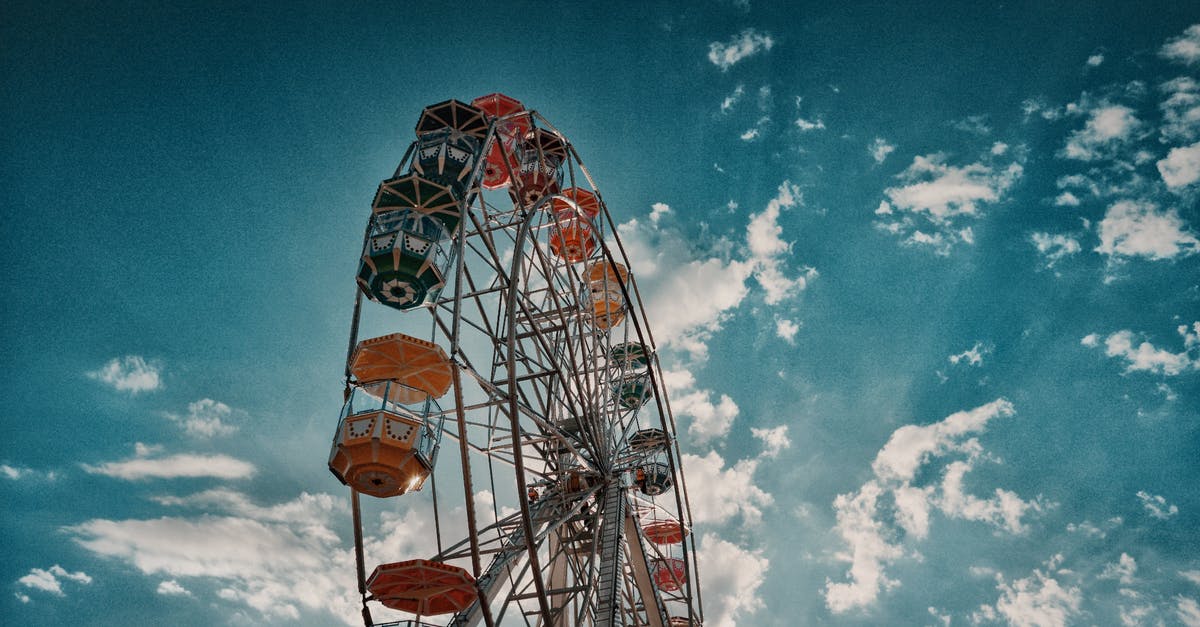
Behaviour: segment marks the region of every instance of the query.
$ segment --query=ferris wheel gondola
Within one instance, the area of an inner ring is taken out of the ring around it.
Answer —
[[[346,364],[345,403],[328,460],[331,472],[351,489],[358,585],[366,627],[373,627],[372,606],[415,614],[406,624],[590,626],[699,625],[702,619],[691,518],[672,417],[641,298],[608,209],[571,143],[538,114],[504,94],[490,94],[466,103],[452,99],[426,108],[418,118],[415,141],[392,177],[382,182],[371,208],[359,262],[358,285]],[[378,499],[411,498],[428,483],[432,485],[433,531],[421,555],[367,555],[360,494]],[[433,319],[428,338],[394,332],[360,341],[365,298],[388,307],[386,327],[425,313]],[[446,507],[463,512],[461,529],[443,531]],[[443,445],[457,453],[458,465],[437,462]],[[484,476],[491,503],[477,504]]]

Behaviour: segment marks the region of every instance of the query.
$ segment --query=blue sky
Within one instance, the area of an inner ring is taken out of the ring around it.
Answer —
[[[324,466],[337,411],[362,221],[379,180],[392,174],[423,105],[502,90],[542,113],[576,145],[620,227],[659,342],[682,438],[693,497],[707,624],[1200,625],[1200,150],[1200,9],[1187,3],[872,3],[768,3],[649,3],[619,11],[576,3],[473,3],[414,7],[386,3],[188,6],[7,3],[0,25],[3,259],[5,434],[0,450],[1,614],[16,624],[354,624],[349,517],[344,491]],[[421,554],[428,510],[415,498],[377,511],[378,543]]]

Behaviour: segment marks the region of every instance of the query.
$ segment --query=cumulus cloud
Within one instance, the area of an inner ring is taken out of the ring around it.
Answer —
[[[172,580],[161,581],[156,590],[157,594],[168,596],[191,596],[190,592],[176,581],[172,579]]]
[[[776,335],[790,344],[795,344],[795,337],[799,330],[800,326],[796,323],[790,320],[783,318],[776,319]]]
[[[1008,583],[1002,575],[997,575],[997,588],[1000,592],[1000,596],[994,605],[985,605],[972,614],[972,620],[977,623],[983,620],[994,620],[1001,618],[1014,627],[1063,627],[1079,614],[1082,601],[1082,591],[1076,587],[1065,587],[1047,573],[1035,568],[1031,576]]]
[[[912,163],[897,176],[902,185],[885,189],[886,200],[874,211],[878,215],[902,214],[900,218],[890,217],[875,224],[877,228],[905,237],[904,244],[926,246],[940,254],[948,254],[955,242],[973,244],[974,236],[970,226],[955,225],[962,219],[975,219],[981,215],[983,205],[997,203],[1022,175],[1024,167],[1015,162],[1004,167],[994,166],[979,162],[961,166],[947,165],[945,155],[940,153],[915,157]]]
[[[652,204],[652,210],[649,218],[653,224],[657,225],[663,216],[671,211],[670,207],[665,203],[657,202]]]
[[[114,358],[97,370],[85,373],[89,378],[100,381],[119,391],[125,391],[133,394],[160,389],[162,385],[161,376],[161,367],[137,355],[128,355],[118,358]]]
[[[715,392],[705,389],[698,389],[693,375],[687,371],[664,371],[663,382],[669,394],[673,413],[678,417],[690,417],[691,421],[688,427],[688,433],[700,443],[726,436],[739,412],[738,406],[728,395],[722,394],[714,400]]]
[[[888,155],[895,151],[896,147],[880,137],[876,137],[872,143],[868,147],[869,153],[877,164],[881,164],[886,159]]]
[[[755,525],[761,521],[763,508],[773,503],[773,497],[758,487],[753,477],[759,463],[757,459],[743,459],[726,468],[724,458],[715,451],[710,451],[703,457],[685,453],[682,457],[682,465],[689,485],[702,487],[689,491],[690,503],[693,515],[693,522],[697,524],[723,524],[740,515],[744,524]]]
[[[185,416],[171,413],[165,414],[169,419],[181,425],[189,436],[200,438],[208,438],[231,435],[237,431],[237,427],[227,423],[234,412],[228,405],[208,398],[193,402],[188,405],[188,412]]]
[[[785,449],[791,447],[791,441],[788,435],[788,425],[782,425],[772,428],[751,428],[752,435],[762,441],[764,449],[762,455],[764,457],[771,458],[775,458]]]
[[[1177,326],[1177,333],[1183,338],[1184,350],[1178,353],[1156,347],[1148,341],[1142,341],[1135,346],[1136,336],[1131,330],[1121,330],[1111,334],[1104,341],[1106,356],[1120,358],[1126,361],[1126,372],[1144,371],[1169,376],[1178,375],[1190,369],[1200,368],[1200,358],[1191,358],[1192,349],[1200,345],[1200,322],[1194,322],[1190,331],[1187,325]],[[1095,348],[1100,345],[1099,335],[1090,333],[1081,340],[1082,345]]]
[[[741,134],[739,138],[744,141],[752,141],[759,136],[759,128],[751,128]]]
[[[62,586],[63,581],[70,581],[86,585],[92,583],[92,577],[81,571],[71,573],[56,563],[48,569],[32,568],[29,573],[18,579],[17,583],[27,588],[38,590],[58,596],[65,596]]]
[[[1147,201],[1121,200],[1111,205],[1097,228],[1101,243],[1094,251],[1111,256],[1142,257],[1152,260],[1162,260],[1194,254],[1200,249],[1200,242],[1183,221],[1175,209],[1160,210],[1158,205]]]
[[[1086,65],[1090,68],[1097,67],[1103,63],[1105,59],[1104,55],[1098,52],[1090,55],[1086,61]]]
[[[712,533],[705,533],[701,538],[696,554],[704,592],[705,608],[705,624],[717,627],[735,627],[740,622],[745,623],[751,614],[763,606],[763,601],[758,591],[769,568],[769,561],[760,551],[748,550],[727,541]]]
[[[1068,256],[1079,253],[1081,249],[1079,242],[1073,237],[1061,234],[1052,234],[1041,232],[1033,232],[1030,237],[1031,241],[1045,260],[1047,267],[1053,267],[1055,263]]]
[[[727,71],[731,67],[742,60],[763,51],[768,51],[773,47],[775,42],[769,33],[757,31],[749,27],[725,43],[713,42],[709,44],[708,59],[723,71]]]
[[[1172,189],[1184,188],[1200,181],[1200,141],[1189,146],[1172,148],[1166,158],[1160,160],[1155,164],[1165,184]]]
[[[975,436],[984,432],[991,420],[1014,415],[1015,411],[1007,400],[999,399],[974,409],[955,413],[932,425],[906,425],[896,430],[876,456],[872,466],[874,476],[854,492],[840,495],[834,501],[837,523],[835,530],[848,548],[835,557],[850,564],[846,582],[827,580],[824,592],[827,607],[836,614],[873,605],[880,593],[899,584],[887,575],[886,566],[906,555],[902,539],[923,540],[928,536],[931,513],[936,510],[951,518],[984,522],[1009,533],[1023,533],[1028,529],[1023,522],[1026,514],[1043,510],[1040,500],[1026,501],[1010,491],[995,489],[988,498],[980,498],[964,491],[964,477],[984,456],[983,447]],[[966,458],[949,461],[943,469],[941,482],[922,485],[917,482],[918,471],[951,454]]]
[[[1200,23],[1187,27],[1182,35],[1170,39],[1159,49],[1159,55],[1165,59],[1186,65],[1200,64]]]
[[[1088,118],[1083,128],[1072,131],[1060,155],[1070,159],[1092,161],[1111,156],[1119,148],[1125,145],[1143,126],[1130,107],[1117,104],[1102,104],[1089,109]],[[1079,110],[1088,110],[1086,106]]]
[[[725,317],[742,302],[749,292],[746,283],[753,269],[752,264],[719,251],[711,256],[706,256],[674,229],[653,229],[634,220],[619,225],[618,230],[634,267],[638,270],[637,281],[645,302],[648,317],[655,322],[654,332],[659,345],[685,350],[697,361],[707,357],[707,339],[720,328]]]
[[[157,451],[143,446],[139,443],[135,457],[122,461],[104,463],[97,466],[82,464],[83,469],[90,474],[98,474],[125,480],[136,480],[166,478],[194,478],[205,477],[221,479],[241,479],[250,477],[257,471],[253,464],[224,455],[179,454],[161,457],[151,457]]]
[[[794,125],[802,131],[824,130],[826,127],[823,121],[819,118],[812,120],[808,120],[802,117],[795,119]]]
[[[1138,491],[1136,495],[1142,503],[1145,510],[1150,516],[1160,520],[1166,520],[1178,514],[1178,506],[1168,503],[1163,496],[1151,494],[1145,491]]]

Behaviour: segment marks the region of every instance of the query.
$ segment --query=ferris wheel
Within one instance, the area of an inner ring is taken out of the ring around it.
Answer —
[[[504,94],[491,94],[467,103],[451,100],[424,108],[417,122],[415,139],[392,176],[381,183],[373,200],[360,256],[345,375],[345,401],[329,458],[330,471],[351,490],[358,586],[364,625],[496,625],[684,627],[703,624],[694,539],[675,429],[650,328],[630,264],[600,192],[569,141],[536,112]],[[364,542],[364,509],[407,498],[431,499],[432,526],[424,520],[423,554],[389,554],[395,547]],[[371,609],[377,605],[413,615],[399,622],[373,623]],[[371,326],[386,333],[361,338]]]

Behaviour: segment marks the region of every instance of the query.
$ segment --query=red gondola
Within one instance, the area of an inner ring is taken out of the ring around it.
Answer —
[[[431,560],[416,559],[377,566],[367,582],[368,589],[375,599],[387,607],[420,615],[436,615],[462,611],[471,605],[477,598],[474,579],[468,571],[459,567]]]

